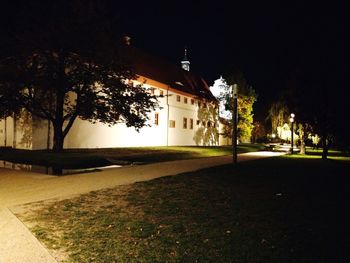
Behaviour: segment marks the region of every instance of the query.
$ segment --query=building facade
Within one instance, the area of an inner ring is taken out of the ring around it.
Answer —
[[[65,139],[64,148],[96,148],[142,146],[164,146],[187,145],[219,145],[218,102],[212,94],[205,80],[189,71],[189,63],[186,52],[180,68],[158,58],[131,47],[129,47],[130,56],[137,78],[133,81],[135,85],[141,84],[153,94],[159,96],[159,108],[150,113],[147,125],[138,132],[133,128],[122,123],[110,126],[102,123],[93,123],[77,118]],[[52,149],[53,130],[52,126],[48,121],[38,119],[25,112],[23,112],[17,116],[9,117],[0,121],[0,146],[28,149]]]

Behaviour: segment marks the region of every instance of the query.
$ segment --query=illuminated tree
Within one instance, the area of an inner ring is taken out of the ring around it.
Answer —
[[[118,47],[119,39],[115,37],[115,32],[105,20],[106,13],[102,13],[95,1],[82,1],[76,0],[72,1],[42,3],[38,6],[35,1],[27,3],[23,8],[23,13],[22,23],[17,24],[12,28],[14,37],[8,40],[8,51],[0,60],[0,119],[9,116],[24,109],[37,118],[50,121],[54,131],[53,150],[58,151],[63,149],[64,139],[77,118],[90,121],[111,124],[123,122],[138,129],[144,126],[148,118],[148,113],[157,106],[156,98],[148,93],[140,86],[133,87],[130,81],[136,77],[128,66],[127,59]]]
[[[277,127],[281,127],[287,122],[289,114],[288,108],[285,102],[281,101],[280,101],[272,103],[269,109],[267,119],[270,120],[271,124],[271,132],[273,133],[277,133]]]
[[[223,90],[223,92],[219,100],[224,101],[225,105],[225,110],[231,112],[232,117],[233,105],[233,100],[230,87],[231,85],[236,84],[238,85],[238,125],[237,123],[238,134],[237,134],[240,141],[247,142],[251,140],[252,133],[253,127],[253,106],[257,99],[257,95],[255,91],[247,82],[243,75],[243,73],[238,70],[234,70],[225,77],[227,84]],[[223,135],[228,137],[232,136],[228,133]],[[231,126],[233,124],[230,122]]]

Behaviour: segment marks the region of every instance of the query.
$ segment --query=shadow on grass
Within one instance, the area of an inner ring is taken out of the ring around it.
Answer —
[[[292,158],[282,156],[245,162],[236,166],[226,165],[174,176],[160,178],[146,182],[93,192],[76,198],[52,203],[38,210],[32,220],[38,224],[35,229],[39,238],[43,231],[50,242],[67,250],[74,262],[88,262],[92,257],[98,262],[273,262],[349,262],[350,257],[348,253],[350,246],[348,235],[348,223],[350,219],[348,213],[348,189],[350,181],[349,165],[340,164],[336,161],[324,161],[320,159]],[[60,238],[54,233],[64,233]]]
[[[0,149],[0,159],[14,163],[36,165],[47,167],[56,167],[56,169],[78,169],[99,167],[111,165],[126,165],[134,163],[148,163],[187,159],[215,156],[230,155],[232,152],[231,147],[221,147],[215,146],[211,147],[191,146],[177,146],[175,147],[141,147],[119,148],[91,149],[68,149],[58,153],[46,150],[25,150],[6,148]],[[264,146],[260,144],[241,144],[238,149],[239,153],[263,150]]]

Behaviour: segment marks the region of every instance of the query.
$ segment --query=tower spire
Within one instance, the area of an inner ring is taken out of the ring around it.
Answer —
[[[187,49],[185,46],[184,53],[184,57],[182,61],[181,62],[182,69],[185,69],[183,70],[189,71],[190,63],[189,59],[188,61],[187,53]]]
[[[187,49],[185,46],[184,53],[184,58],[183,59],[184,61],[188,61],[187,56]]]

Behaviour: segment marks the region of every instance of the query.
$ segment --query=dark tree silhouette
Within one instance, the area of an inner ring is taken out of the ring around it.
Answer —
[[[0,63],[0,118],[8,116],[23,109],[29,112],[35,117],[48,120],[52,123],[54,134],[53,150],[58,151],[63,149],[64,138],[68,133],[76,118],[97,122],[112,124],[123,122],[138,129],[144,126],[149,112],[157,106],[157,99],[140,86],[135,86],[128,80],[133,80],[136,76],[132,71],[126,53],[126,47],[121,44],[121,37],[113,26],[115,21],[108,11],[108,7],[101,5],[96,1],[72,0],[74,1],[29,1],[15,11],[17,15],[10,23],[7,37]]]

